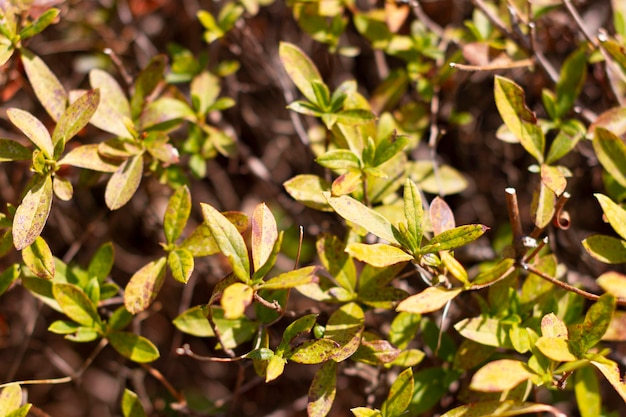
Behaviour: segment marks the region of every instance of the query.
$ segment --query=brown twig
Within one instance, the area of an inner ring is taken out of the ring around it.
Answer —
[[[507,205],[507,209],[510,223],[512,228],[513,238],[513,246],[516,260],[521,260],[525,252],[524,239],[524,235],[522,227],[517,196],[515,188],[509,187],[505,189],[505,193]]]
[[[531,67],[535,64],[535,60],[531,58],[515,61],[508,63],[501,63],[503,64],[494,63],[486,65],[471,65],[456,63],[453,62],[448,65],[453,68],[468,72],[475,71],[494,71],[527,67]]]
[[[160,371],[147,364],[141,364],[142,367],[163,385],[166,389],[176,400],[176,406],[178,409],[186,407],[186,399],[183,394],[176,390],[163,375]]]

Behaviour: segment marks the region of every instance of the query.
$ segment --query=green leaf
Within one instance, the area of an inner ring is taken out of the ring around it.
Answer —
[[[331,196],[327,191],[324,195],[331,206],[341,217],[362,227],[371,233],[391,243],[400,244],[396,238],[399,232],[386,218],[361,203],[353,198],[347,195],[336,197]]]
[[[404,194],[403,198],[404,202],[404,213],[407,224],[407,230],[410,240],[411,247],[409,248],[413,253],[420,247],[422,239],[424,218],[423,205],[420,192],[415,184],[409,179],[407,179],[404,186]]]
[[[331,358],[337,362],[341,362],[351,356],[357,350],[360,343],[362,333],[364,329],[365,321],[363,310],[355,303],[351,302],[343,305],[332,314],[327,323],[324,338],[337,342],[339,346]]]
[[[562,66],[559,79],[556,85],[556,111],[557,109],[556,118],[565,117],[573,105],[581,90],[586,78],[587,72],[587,59],[585,49],[580,48],[567,57]]]
[[[51,251],[45,240],[39,236],[33,243],[22,250],[22,258],[25,264],[32,273],[38,277],[49,280],[53,279],[55,274],[55,262]]]
[[[0,162],[5,162],[23,160],[30,160],[32,157],[32,153],[29,149],[17,142],[13,140],[0,138]]]
[[[112,347],[123,356],[135,362],[142,363],[152,362],[159,358],[160,355],[158,350],[152,342],[146,338],[130,332],[112,331],[107,337]]]
[[[60,12],[60,10],[55,8],[50,8],[42,13],[36,20],[31,23],[27,25],[20,31],[19,35],[20,39],[24,40],[32,37],[40,33],[52,23],[56,19]]]
[[[192,254],[187,249],[176,249],[169,252],[167,260],[169,268],[172,272],[174,279],[184,284],[188,282],[194,269],[194,259]]]
[[[328,88],[322,81],[316,80],[311,80],[311,86],[315,96],[316,100],[312,102],[318,105],[321,109],[328,110],[330,107],[331,101],[330,96],[330,92]]]
[[[263,202],[255,207],[252,215],[251,224],[251,234],[252,254],[253,264],[255,272],[265,265],[273,253],[276,242],[278,238],[278,232],[275,219],[268,207]]]
[[[18,278],[20,274],[20,269],[18,264],[13,264],[0,273],[0,295],[2,295]]]
[[[616,306],[616,300],[614,296],[610,294],[603,294],[587,311],[583,323],[574,325],[570,329],[570,349],[576,356],[580,357],[599,342],[608,328]]]
[[[440,417],[484,417],[491,416],[506,417],[533,414],[539,414],[545,412],[550,413],[556,417],[565,417],[567,416],[556,408],[546,404],[540,404],[510,400],[502,401],[497,400],[493,401],[478,402],[458,407],[445,413]]]
[[[417,314],[423,314],[436,311],[442,308],[451,300],[463,291],[462,288],[448,289],[441,287],[427,287],[424,291],[409,297],[404,300],[397,306],[396,311]]]
[[[120,162],[102,156],[99,152],[99,144],[89,144],[76,147],[69,152],[58,161],[58,165],[69,165],[101,172],[108,172],[112,173],[118,170]]]
[[[335,399],[336,393],[337,365],[335,361],[330,360],[323,363],[316,373],[310,386],[308,393],[307,413],[309,417],[325,417],[329,412]]]
[[[380,141],[376,146],[375,154],[372,162],[372,166],[378,167],[391,159],[401,152],[409,144],[410,140],[408,136],[399,136],[395,134],[392,134]]]
[[[279,377],[283,373],[286,362],[286,360],[279,356],[274,355],[270,359],[267,365],[266,372],[266,376],[265,381],[266,383],[274,380]]]
[[[110,329],[115,330],[121,330],[128,326],[132,322],[133,316],[124,306],[120,306],[113,312],[109,318],[108,323]]]
[[[89,263],[87,271],[90,277],[96,277],[99,283],[103,284],[110,273],[113,266],[114,260],[114,247],[111,241],[100,246],[95,253]]]
[[[399,312],[392,321],[389,333],[389,341],[400,349],[404,349],[412,339],[413,340],[419,328],[421,319],[421,315],[404,312]]]
[[[101,95],[99,104],[97,109],[90,121],[91,124],[103,130],[119,137],[128,138],[132,136],[127,127],[124,119],[130,120],[131,116],[130,105],[122,89],[114,78],[108,72],[98,69],[93,69],[89,74],[90,84],[93,89],[99,89]]]
[[[561,128],[550,146],[545,163],[548,164],[554,164],[559,159],[571,151],[584,136],[586,132],[585,126],[579,121],[574,119],[570,119],[561,123]]]
[[[146,414],[142,405],[137,395],[133,392],[125,388],[122,398],[121,406],[123,415],[125,417],[146,417]]]
[[[53,192],[52,187],[52,180],[50,175],[41,176],[37,175],[32,179],[32,184],[16,211],[13,223],[12,231],[13,235],[13,244],[17,250],[21,250],[32,244],[41,233],[46,223],[51,208]]]
[[[271,349],[267,348],[257,348],[247,353],[244,357],[249,359],[256,360],[263,360],[261,361],[272,359],[270,358],[274,356],[274,352]]]
[[[100,317],[95,306],[81,288],[75,285],[67,283],[55,283],[52,288],[53,295],[64,313],[71,319],[84,326],[96,329],[100,326],[101,322]]]
[[[246,307],[251,304],[254,294],[254,289],[248,285],[239,282],[235,282],[226,288],[223,293],[221,300],[221,304],[224,311],[224,318],[229,319],[236,319],[243,316]]]
[[[376,117],[371,111],[363,109],[346,109],[332,115],[336,117],[336,123],[339,123],[347,125],[361,125],[369,122],[375,120]]]
[[[131,113],[132,120],[137,120],[141,114],[144,106],[144,102],[148,96],[152,93],[159,83],[163,80],[165,67],[167,59],[165,55],[161,54],[153,57],[146,67],[140,73],[135,82],[133,92],[130,103]]]
[[[202,211],[205,223],[209,227],[211,234],[220,250],[228,259],[231,266],[236,277],[244,283],[250,283],[250,265],[247,248],[243,239],[236,227],[222,214],[210,205],[201,202]]]
[[[524,91],[518,84],[506,78],[499,76],[495,76],[494,92],[495,99],[498,110],[504,122],[509,129],[519,140],[522,145],[526,150],[530,154],[541,164],[544,159],[543,157],[545,144],[545,139],[542,131],[537,125],[537,119],[535,113],[530,110],[526,105]]]
[[[420,253],[431,253],[439,251],[454,249],[467,244],[477,239],[490,229],[486,226],[479,224],[471,224],[456,227],[452,229],[444,231],[430,240],[428,244],[424,246],[420,249]]]
[[[59,119],[52,135],[52,143],[56,146],[61,140],[66,143],[77,134],[86,126],[98,107],[100,99],[100,91],[96,89],[87,91],[71,104],[63,113]]]
[[[626,142],[614,133],[602,127],[596,127],[592,142],[596,155],[604,168],[621,186],[626,187]]]
[[[595,193],[594,195],[599,202],[608,221],[616,232],[624,239],[626,239],[626,210],[614,202],[608,197],[599,193]]]
[[[215,240],[211,234],[209,227],[205,223],[201,223],[194,230],[179,246],[179,249],[184,249],[191,253],[195,257],[207,256],[218,253],[220,250]]]
[[[142,155],[136,155],[131,157],[123,163],[111,177],[107,185],[105,192],[105,201],[110,210],[116,210],[125,205],[132,197],[138,188],[143,174],[143,160]]]
[[[190,215],[191,207],[191,196],[187,186],[180,186],[170,198],[164,216],[163,224],[164,226],[164,233],[168,244],[174,243],[182,233]]]
[[[10,121],[24,133],[39,149],[43,151],[45,156],[50,159],[54,156],[54,145],[47,129],[43,123],[29,112],[14,108],[9,108],[7,111],[7,115]]]
[[[289,351],[286,355],[287,359],[294,362],[304,364],[318,364],[327,361],[332,358],[339,348],[338,342],[328,339],[316,339],[314,340],[308,340],[298,345]]]
[[[399,417],[405,412],[413,396],[414,383],[412,369],[408,368],[398,375],[391,387],[387,397],[383,403],[381,409],[383,416],[388,417]]]
[[[475,342],[489,346],[498,347],[511,347],[508,337],[499,320],[486,317],[478,317],[472,318],[464,319],[455,324],[454,327],[462,336]]]
[[[332,210],[322,192],[330,190],[330,184],[319,176],[307,174],[298,175],[283,183],[285,189],[289,195],[306,206],[317,210],[326,211],[332,211]]]
[[[69,334],[76,333],[81,326],[77,323],[73,321],[69,320],[57,320],[48,327],[48,331],[57,334],[65,335]]]
[[[294,45],[286,42],[281,42],[279,48],[279,56],[287,73],[296,86],[307,99],[312,102],[316,102],[316,96],[312,86],[312,82],[317,81],[323,83],[321,76],[317,68],[307,55],[301,49]]]
[[[325,115],[325,114],[316,104],[300,100],[298,100],[291,103],[287,106],[287,109],[294,111],[301,114],[317,117],[321,117]]]
[[[602,403],[598,378],[592,367],[586,366],[575,371],[574,376],[574,389],[576,397],[576,400],[581,417],[593,417],[601,415]]]
[[[355,258],[361,261],[369,264],[375,267],[384,267],[413,260],[413,256],[408,254],[401,249],[387,244],[374,244],[370,245],[361,243],[351,243],[346,247],[346,251]]]
[[[22,47],[21,56],[23,65],[31,85],[39,101],[46,110],[53,120],[58,121],[61,117],[67,107],[68,99],[67,93],[58,79],[41,59],[30,51]]]
[[[483,392],[497,392],[506,391],[512,389],[521,383],[535,376],[523,362],[515,360],[505,359],[501,359],[490,362],[478,370],[472,378],[470,385],[470,389]]]
[[[314,283],[318,281],[316,274],[319,268],[318,266],[310,266],[284,273],[270,279],[258,286],[259,289],[267,289],[272,290],[294,288],[303,285]]]
[[[124,304],[127,310],[132,314],[136,314],[145,310],[150,306],[158,294],[163,284],[165,273],[166,258],[162,257],[157,260],[150,262],[139,270],[132,276],[125,289],[124,298]]]
[[[343,242],[339,240],[336,236],[328,234],[321,234],[316,241],[316,247],[319,259],[324,267],[337,282],[342,287],[350,291],[354,291],[356,286],[357,276],[355,264],[345,251],[345,247]]]
[[[592,235],[582,241],[583,246],[590,255],[601,262],[612,264],[617,264],[626,263],[626,241],[611,236],[599,235]]]
[[[172,321],[177,329],[184,333],[199,337],[213,337],[215,334],[203,310],[202,306],[197,306],[189,309],[180,314]]]
[[[340,170],[352,168],[359,169],[360,167],[360,161],[358,156],[350,150],[344,149],[334,149],[323,154],[316,158],[317,163],[326,168],[336,170]]]

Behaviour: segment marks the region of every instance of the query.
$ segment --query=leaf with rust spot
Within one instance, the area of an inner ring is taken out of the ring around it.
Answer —
[[[336,351],[332,356],[332,359],[337,362],[341,362],[351,356],[359,347],[365,321],[363,310],[355,303],[351,302],[343,305],[331,315],[327,323],[324,338],[336,342],[339,346]]]
[[[535,376],[535,374],[523,363],[516,360],[502,359],[490,362],[477,371],[471,379],[470,388],[477,391],[486,392],[500,392],[512,389],[521,383]]]
[[[17,250],[21,250],[33,243],[41,233],[46,223],[51,208],[53,192],[52,185],[52,180],[50,175],[43,176],[37,175],[32,179],[32,184],[16,211],[12,227],[14,245]]]
[[[125,289],[124,298],[124,304],[127,310],[132,314],[136,314],[143,311],[149,307],[157,296],[163,284],[165,273],[166,258],[162,257],[155,261],[149,263],[143,267],[132,276]]]

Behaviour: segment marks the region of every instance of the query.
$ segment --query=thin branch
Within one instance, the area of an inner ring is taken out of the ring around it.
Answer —
[[[470,65],[451,62],[450,67],[464,71],[494,71],[511,69],[528,67],[532,67],[535,63],[535,58],[530,58],[521,60],[500,64],[496,62],[486,65]]]
[[[524,241],[524,235],[522,227],[517,196],[515,188],[510,187],[505,189],[505,193],[507,205],[507,209],[510,223],[512,228],[513,238],[513,246],[515,254],[515,259],[521,260],[525,252]]]
[[[422,22],[428,29],[439,37],[443,37],[444,33],[444,29],[430,18],[424,11],[420,4],[419,0],[410,0],[408,3],[411,8],[412,8],[413,12],[420,22]]]
[[[176,349],[176,354],[180,356],[186,356],[190,357],[199,361],[212,362],[217,362],[228,363],[240,361],[244,359],[246,355],[244,355],[233,357],[220,357],[204,356],[197,354],[191,350],[190,344],[184,344],[183,346]]]
[[[178,409],[186,407],[186,399],[183,394],[177,391],[162,374],[160,371],[154,368],[147,364],[142,363],[141,366],[164,386],[167,390],[176,400],[176,408]]]
[[[578,27],[580,29],[587,41],[591,43],[595,48],[599,47],[597,40],[588,30],[582,18],[576,9],[573,5],[570,0],[562,0],[565,7],[570,15],[574,20]]]

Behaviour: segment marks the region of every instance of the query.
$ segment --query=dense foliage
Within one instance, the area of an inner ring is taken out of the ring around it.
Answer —
[[[626,115],[626,4],[621,1],[522,0],[484,1],[233,0],[220,2],[0,0],[1,129],[0,134],[1,261],[0,284],[0,416],[291,415],[360,417],[534,415],[618,416],[626,410],[626,383],[621,379],[626,331]]]

